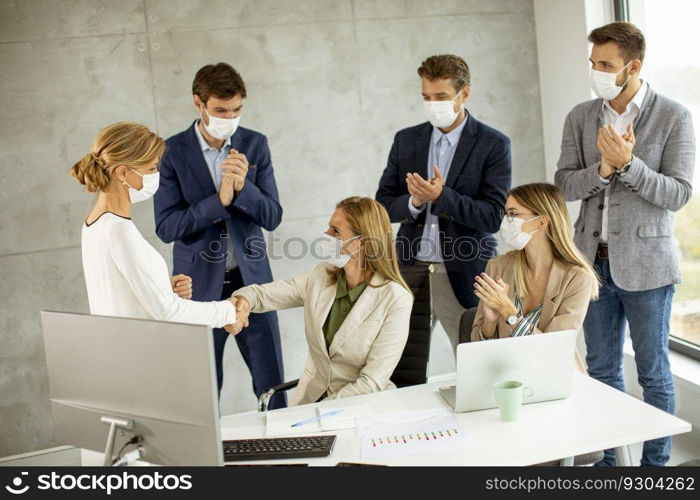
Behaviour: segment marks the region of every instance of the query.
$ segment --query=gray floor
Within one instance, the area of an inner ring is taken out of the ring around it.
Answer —
[[[682,435],[673,439],[673,444],[669,466],[674,466],[692,459],[700,458],[700,440],[692,436],[686,435]],[[638,465],[642,452],[642,443],[638,443],[630,446],[630,452],[632,456],[633,464]]]

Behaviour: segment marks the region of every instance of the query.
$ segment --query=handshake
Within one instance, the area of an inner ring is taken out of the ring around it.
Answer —
[[[236,335],[242,331],[242,329],[249,326],[248,318],[250,313],[250,305],[247,299],[241,296],[233,296],[228,299],[235,307],[237,321],[224,327],[227,332],[233,335]]]
[[[233,296],[228,299],[235,306],[237,321],[224,327],[227,332],[233,335],[236,335],[241,332],[243,328],[249,326],[248,318],[250,313],[250,304],[243,296]],[[170,278],[173,292],[183,299],[192,299],[192,278],[183,274],[179,274]]]

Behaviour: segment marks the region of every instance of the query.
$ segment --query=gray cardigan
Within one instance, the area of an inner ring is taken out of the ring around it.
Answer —
[[[632,163],[626,174],[614,177],[610,185],[610,195],[608,211],[608,247],[611,275],[616,285],[627,291],[644,291],[680,282],[680,272],[673,237],[674,212],[683,207],[692,196],[692,183],[695,160],[695,139],[691,115],[688,109],[670,99],[656,93],[649,87],[640,111],[633,125],[636,139]],[[575,225],[575,243],[591,262],[595,259],[601,228],[605,186],[599,179],[600,154],[597,148],[598,131],[603,125],[602,99],[595,99],[578,105],[569,113],[565,121],[558,169],[555,175],[555,182],[563,191],[567,201],[582,200],[580,213]]]

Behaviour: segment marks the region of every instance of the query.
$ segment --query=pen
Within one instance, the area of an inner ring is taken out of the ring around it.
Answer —
[[[343,411],[343,409],[338,409],[320,415],[316,417],[309,418],[293,424],[292,423],[291,427],[296,427],[317,421],[325,417],[332,416],[337,414]]]

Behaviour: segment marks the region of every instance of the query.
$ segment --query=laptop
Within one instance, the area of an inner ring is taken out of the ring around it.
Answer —
[[[497,407],[494,394],[494,384],[501,381],[516,380],[532,388],[534,395],[523,400],[524,404],[568,398],[570,394],[575,363],[576,342],[577,332],[573,330],[458,344],[457,349],[457,386],[440,388],[440,393],[456,412],[467,412],[488,409]]]

